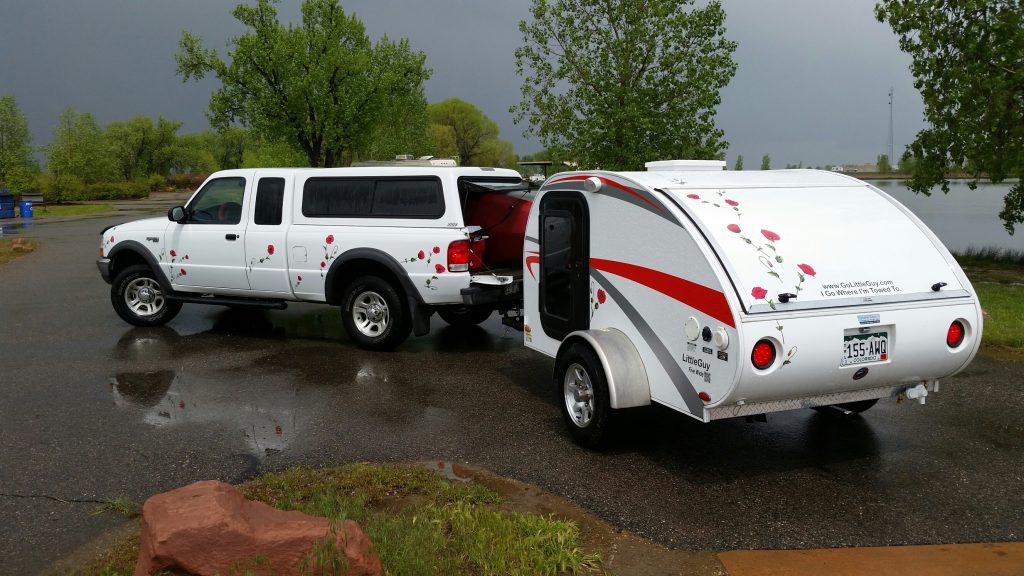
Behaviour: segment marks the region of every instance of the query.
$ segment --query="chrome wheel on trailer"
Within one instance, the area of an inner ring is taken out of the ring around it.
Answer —
[[[365,291],[356,296],[353,302],[351,311],[354,327],[362,334],[371,338],[376,338],[385,333],[391,321],[389,308],[387,303],[381,295],[373,291]]]
[[[569,345],[559,352],[556,362],[554,381],[561,395],[561,412],[575,441],[588,448],[599,449],[605,445],[611,436],[610,430],[613,422],[613,411],[610,406],[606,374],[600,361],[591,347],[583,342],[576,342]]]
[[[564,400],[567,413],[571,421],[577,426],[581,428],[588,426],[594,414],[594,388],[589,375],[584,367],[577,363],[572,363],[565,372],[563,387]]]

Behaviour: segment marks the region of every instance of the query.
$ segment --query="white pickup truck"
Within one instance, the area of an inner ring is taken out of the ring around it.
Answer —
[[[111,287],[111,302],[122,319],[134,325],[151,326],[169,322],[186,303],[283,308],[290,302],[319,302],[342,307],[342,322],[354,342],[365,349],[386,350],[400,345],[411,331],[426,335],[434,311],[450,324],[469,325],[481,322],[493,312],[521,306],[523,231],[531,203],[529,190],[518,173],[508,169],[427,166],[373,167],[326,169],[257,169],[220,171],[212,175],[184,206],[169,209],[167,217],[151,218],[113,226],[103,230],[98,268]]]

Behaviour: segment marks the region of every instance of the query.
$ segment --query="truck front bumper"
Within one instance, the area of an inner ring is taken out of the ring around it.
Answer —
[[[96,262],[98,268],[102,278],[106,283],[110,284],[112,281],[110,274],[111,270],[111,260],[108,258],[99,258]]]

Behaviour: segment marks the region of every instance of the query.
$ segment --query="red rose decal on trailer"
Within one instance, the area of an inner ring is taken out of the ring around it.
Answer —
[[[816,272],[813,267],[807,264],[797,264],[798,268],[805,274],[811,276],[815,276]]]
[[[767,290],[761,287],[754,287],[751,292],[752,297],[755,299],[764,299],[768,292]]]
[[[774,242],[780,240],[781,238],[779,235],[769,230],[763,229],[762,228],[761,232],[764,237],[769,241]]]
[[[740,227],[736,224],[729,224],[726,228],[731,232],[739,234],[741,231]]]

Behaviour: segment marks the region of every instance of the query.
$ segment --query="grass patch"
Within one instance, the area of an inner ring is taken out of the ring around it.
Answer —
[[[1009,348],[1024,348],[1024,285],[1015,285],[983,282],[973,284],[983,308],[987,315],[984,320],[983,337],[983,344]]]
[[[35,240],[29,238],[19,237],[11,239],[0,239],[0,264],[4,264],[24,255],[35,251],[39,245]]]
[[[87,215],[104,213],[114,211],[113,205],[108,203],[100,204],[72,204],[44,205],[33,208],[33,216],[40,219],[73,216]]]
[[[130,519],[140,516],[141,512],[141,506],[136,502],[126,497],[121,496],[107,502],[97,509],[97,513],[110,512],[116,513]]]
[[[594,573],[601,571],[599,558],[581,550],[579,529],[575,523],[542,516],[501,511],[501,497],[481,485],[450,483],[431,471],[413,466],[353,464],[317,470],[297,468],[278,474],[268,474],[239,486],[245,497],[285,509],[338,520],[349,519],[357,521],[369,537],[381,559],[386,575],[544,575]],[[138,551],[138,536],[82,572],[87,575],[117,576],[131,573]],[[345,562],[327,541],[311,550],[307,566],[311,573],[331,573]]]

